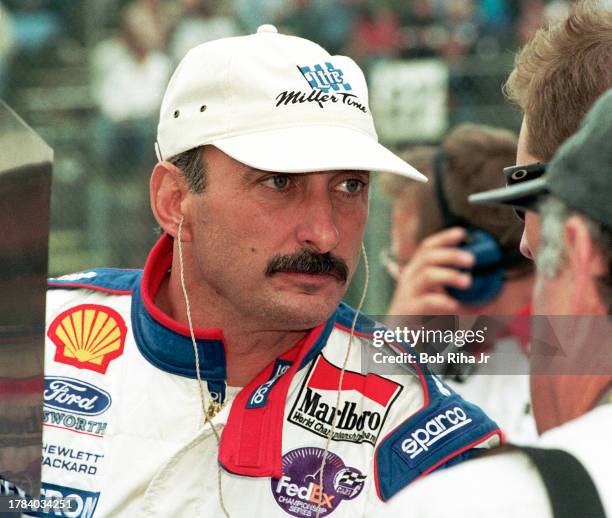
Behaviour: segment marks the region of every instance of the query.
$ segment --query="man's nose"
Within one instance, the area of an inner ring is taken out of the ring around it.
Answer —
[[[318,194],[313,194],[303,201],[303,210],[300,211],[297,229],[297,239],[302,246],[321,253],[326,253],[335,249],[339,242],[340,236],[335,220],[335,213],[332,200],[328,191],[327,192]]]

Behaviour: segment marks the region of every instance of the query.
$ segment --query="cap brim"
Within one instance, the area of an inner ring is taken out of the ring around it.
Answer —
[[[215,140],[211,143],[232,158],[253,168],[268,171],[291,173],[303,173],[336,170],[357,170],[386,172],[393,173],[425,183],[427,178],[407,163],[378,143],[370,135],[342,126],[325,126],[305,125],[303,126],[282,128]]]
[[[471,204],[511,206],[518,209],[527,210],[537,210],[538,201],[550,192],[545,177],[517,183],[513,185],[482,192],[470,195],[468,199]]]

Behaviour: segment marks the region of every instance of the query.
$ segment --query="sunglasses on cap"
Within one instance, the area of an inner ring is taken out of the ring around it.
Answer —
[[[546,171],[547,164],[538,162],[533,164],[511,166],[503,168],[503,172],[507,187],[518,183],[535,179],[541,177]],[[525,212],[515,208],[515,212],[519,218],[523,221],[525,220]]]

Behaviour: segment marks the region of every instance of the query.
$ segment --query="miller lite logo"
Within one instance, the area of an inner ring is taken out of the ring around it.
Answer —
[[[86,369],[105,374],[110,362],[121,355],[123,351],[127,330],[125,323],[121,315],[110,307],[92,304],[85,304],[71,308],[57,316],[50,325],[47,334],[56,347],[55,361],[74,366],[80,369]]]
[[[318,63],[312,67],[308,66],[302,66],[298,67],[300,71],[312,88],[327,93],[331,90],[338,92],[341,88],[345,91],[353,90],[350,84],[344,81],[343,77],[344,73],[340,68],[336,68],[329,62],[325,62],[324,66]]]
[[[343,376],[341,406],[336,408],[336,398],[341,369],[329,362],[324,356],[319,355],[304,383],[287,420],[322,437],[328,437],[335,418],[335,430],[332,440],[359,443],[365,442],[375,445],[390,408],[402,389],[401,385],[393,381],[374,374],[365,375],[347,370]]]

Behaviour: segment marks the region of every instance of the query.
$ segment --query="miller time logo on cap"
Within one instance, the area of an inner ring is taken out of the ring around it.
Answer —
[[[297,68],[307,82],[311,89],[307,91],[299,90],[284,90],[275,97],[275,107],[307,103],[314,103],[321,108],[332,105],[353,107],[357,109],[364,114],[368,113],[367,104],[361,101],[351,85],[344,77],[344,69],[335,66],[327,60],[323,65],[319,63],[311,66],[297,66]]]

